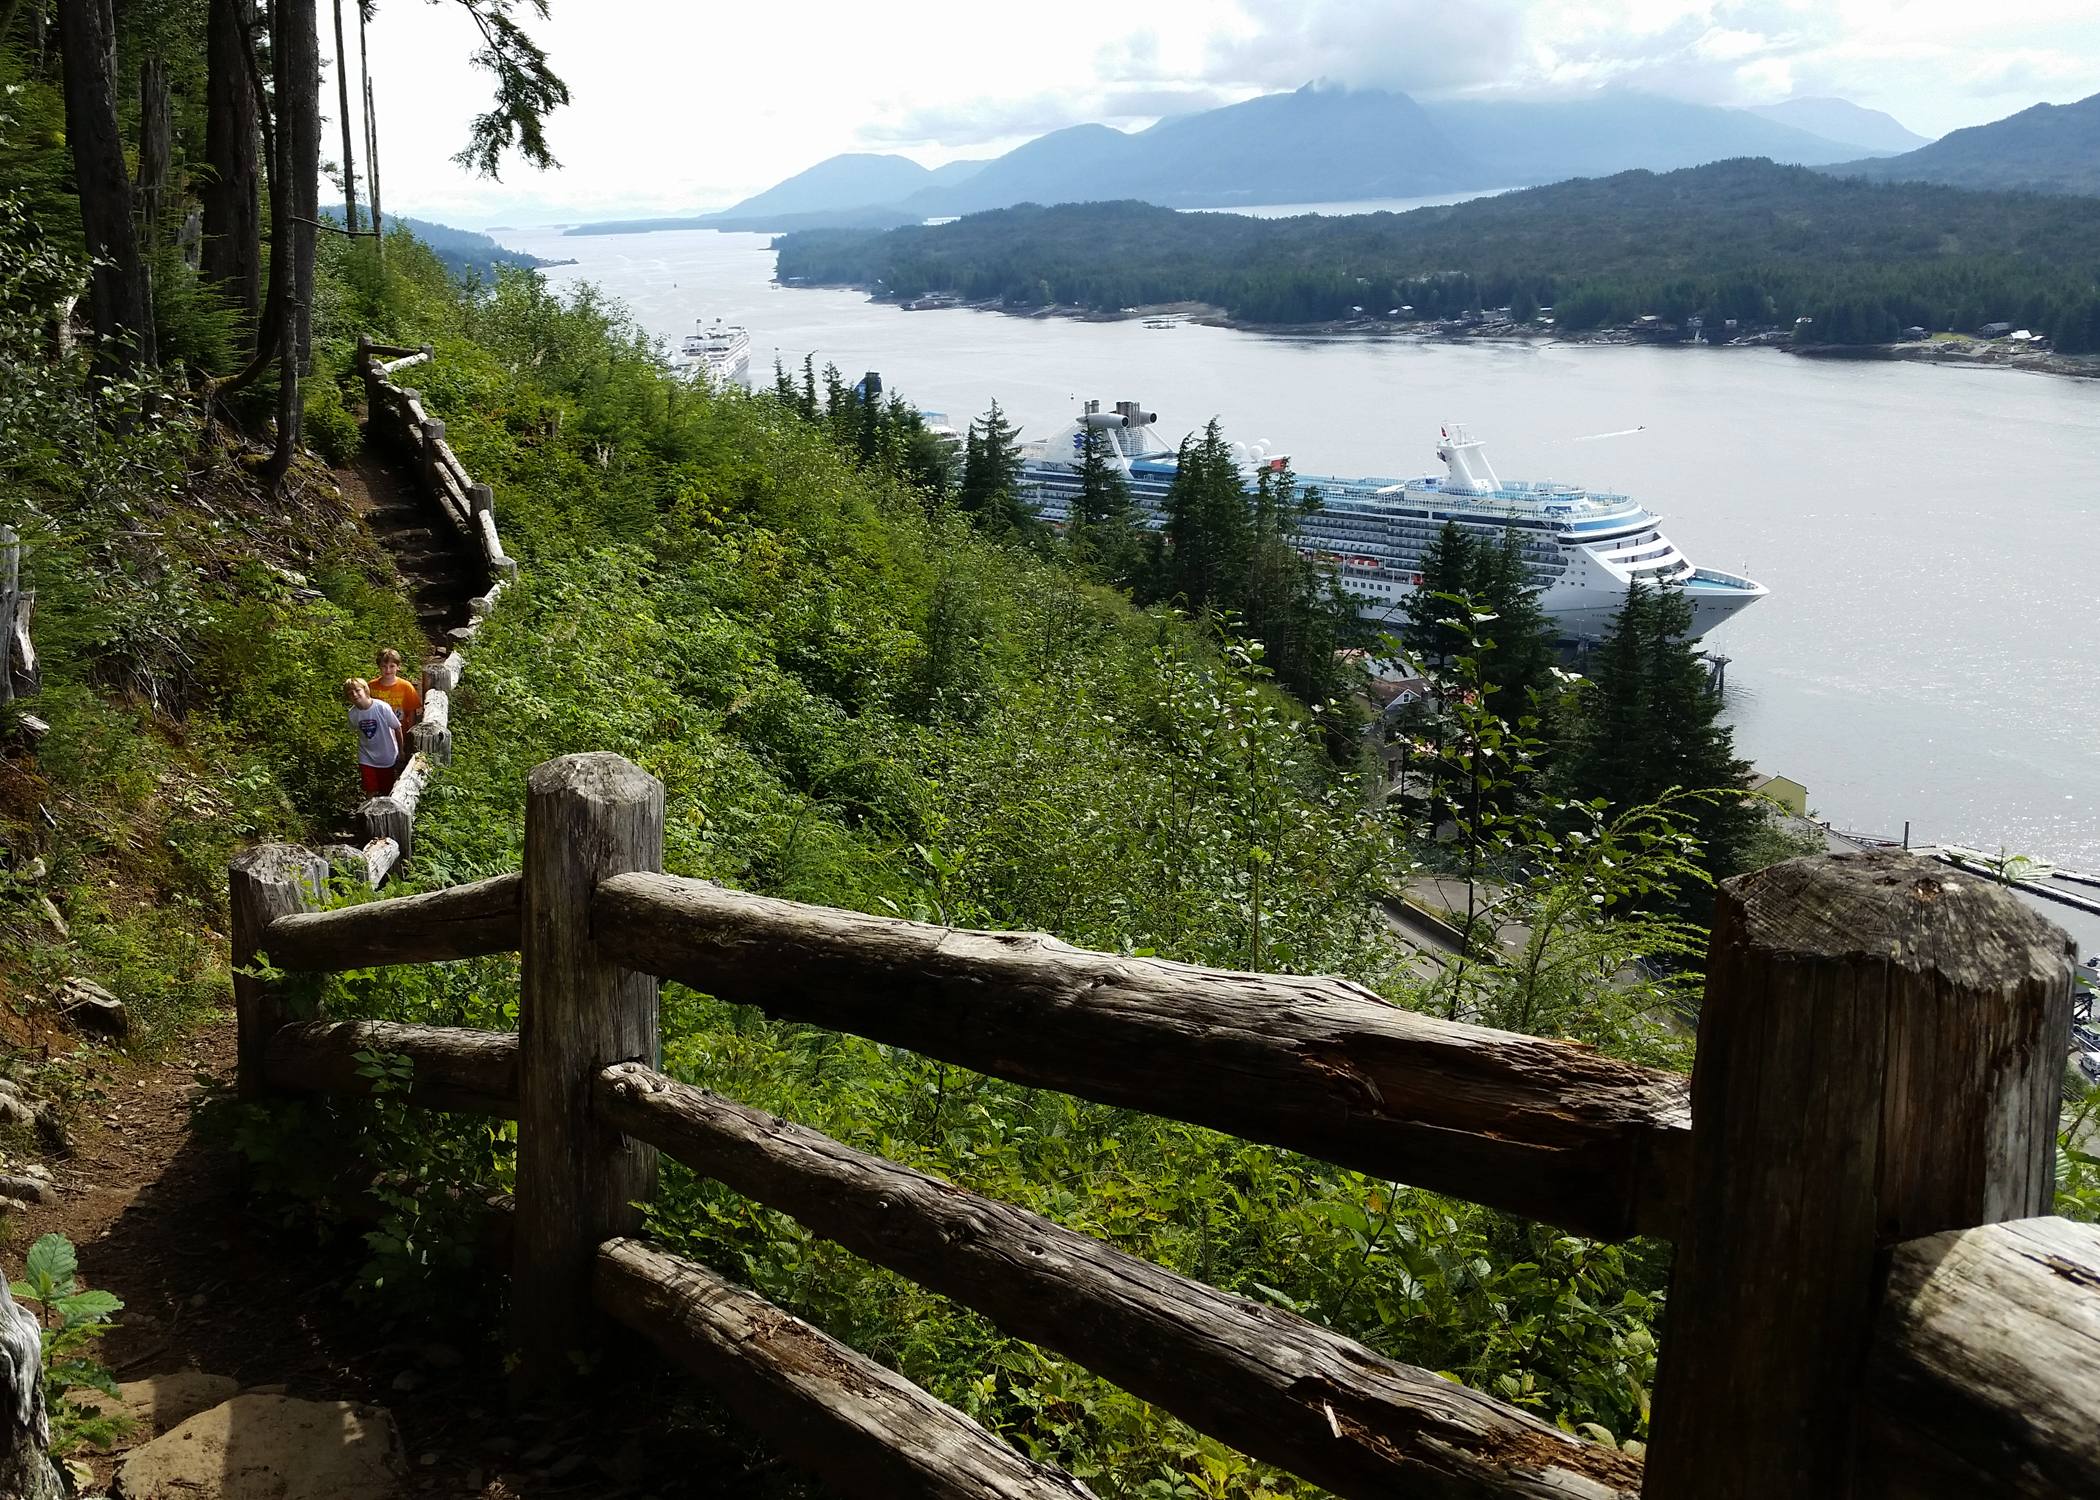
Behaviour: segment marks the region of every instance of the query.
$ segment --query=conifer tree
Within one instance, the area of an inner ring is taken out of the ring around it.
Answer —
[[[1652,587],[1635,579],[1602,647],[1592,655],[1588,683],[1579,696],[1576,728],[1559,770],[1563,789],[1579,800],[1604,799],[1615,814],[1653,801],[1674,787],[1691,792],[1742,789],[1751,768],[1735,756],[1731,728],[1720,721],[1722,699],[1709,689],[1707,673],[1689,638],[1693,612],[1680,590]],[[1737,872],[1760,819],[1755,807],[1736,796],[1687,805],[1679,814],[1704,845],[1701,863],[1717,879]]]
[[[1530,576],[1519,534],[1511,529],[1496,543],[1477,538],[1449,521],[1421,558],[1422,582],[1401,606],[1409,621],[1401,635],[1407,649],[1434,668],[1442,668],[1463,654],[1474,659],[1484,689],[1499,695],[1495,711],[1512,718],[1531,711],[1532,704],[1555,693],[1554,658],[1558,631],[1538,603],[1539,587]],[[1480,629],[1490,645],[1473,644],[1470,629],[1446,623],[1463,612],[1444,595],[1470,597],[1494,616]]]
[[[1017,440],[1018,431],[1007,419],[995,399],[986,414],[971,425],[966,440],[963,471],[957,503],[995,535],[1026,529],[1030,518],[1018,492],[1023,465]]]
[[[1201,435],[1185,438],[1179,453],[1177,472],[1167,497],[1166,537],[1157,594],[1197,614],[1214,609],[1241,610],[1255,549],[1254,519],[1240,470],[1216,418],[1211,419]]]
[[[1143,553],[1136,529],[1129,483],[1113,452],[1113,440],[1100,429],[1083,428],[1080,436],[1079,492],[1068,529],[1073,557],[1090,576],[1113,583],[1129,583],[1142,569]]]

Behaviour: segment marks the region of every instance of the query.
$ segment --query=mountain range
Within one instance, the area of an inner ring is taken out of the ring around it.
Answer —
[[[1937,141],[1901,155],[1846,163],[1827,170],[1868,179],[1921,181],[1983,189],[2013,189],[2056,194],[2100,195],[2100,93],[2069,105],[2039,104],[1991,124],[1954,131]]]
[[[722,212],[684,218],[603,222],[577,226],[572,235],[693,227],[778,231],[822,227],[880,228],[1031,202],[1132,199],[1179,208],[1418,198],[1489,191],[1642,168],[1663,171],[1740,156],[1823,167],[1921,142],[1888,116],[1837,100],[1802,100],[1754,111],[1690,104],[1624,89],[1567,100],[1418,102],[1404,93],[1313,85],[1162,121],[1134,134],[1091,123],[1052,132],[987,162],[956,162],[932,172],[896,155],[855,154],[834,157]]]

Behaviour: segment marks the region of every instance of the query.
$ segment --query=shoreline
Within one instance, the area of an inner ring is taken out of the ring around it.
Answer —
[[[1630,328],[1602,329],[1581,334],[1507,324],[1443,325],[1359,318],[1300,324],[1255,323],[1230,317],[1224,308],[1196,302],[1160,304],[1109,311],[1080,307],[1011,308],[992,300],[912,307],[870,295],[869,301],[889,304],[901,312],[977,311],[1024,319],[1058,318],[1087,324],[1163,320],[1284,338],[1374,339],[1451,344],[1484,342],[1592,346],[1694,347],[1689,341]],[[2043,373],[2085,380],[2100,379],[2100,355],[2061,355],[2000,339],[1989,340],[1954,334],[1936,334],[1924,340],[1874,345],[1798,344],[1791,335],[1774,331],[1696,346],[1713,349],[1773,349],[1799,357],[1843,361],[1888,361]],[[867,290],[853,284],[796,282],[788,290]]]

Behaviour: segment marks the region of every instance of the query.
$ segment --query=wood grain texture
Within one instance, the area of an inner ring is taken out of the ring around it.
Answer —
[[[438,663],[425,669],[424,680],[427,691],[449,693],[456,690],[465,673],[465,657],[455,649]]]
[[[2100,1227],[2054,1218],[2036,1218],[1937,1234],[1897,1246],[1873,1343],[1862,1445],[1860,1500],[2087,1500],[2100,1494]]]
[[[600,1309],[637,1330],[691,1370],[779,1453],[817,1473],[831,1490],[852,1500],[1092,1500],[1089,1490],[1058,1470],[1029,1460],[960,1412],[777,1307],[698,1266],[634,1240],[616,1238],[595,1255],[595,1295]]]
[[[320,912],[289,914],[271,920],[262,943],[276,967],[289,971],[330,971],[394,964],[446,961],[519,950],[522,876],[509,874],[431,892]]]
[[[849,1031],[988,1074],[1199,1124],[1509,1210],[1601,1238],[1673,1233],[1689,1161],[1684,1078],[1609,1060],[1578,1046],[1440,1021],[1397,1009],[1347,980],[1237,973],[1080,950],[1038,933],[964,931],[774,900],[672,876],[626,875],[603,883],[593,903],[600,944],[627,965],[778,1016]]]
[[[422,710],[417,722],[408,732],[407,738],[411,750],[420,753],[433,765],[448,765],[452,759],[453,743],[449,719],[450,693],[444,690],[432,689],[422,694]]]
[[[412,858],[414,850],[413,828],[416,808],[434,770],[428,757],[418,753],[410,756],[391,790],[386,795],[369,799],[359,807],[359,818],[365,838],[392,838],[400,845],[404,858]]]
[[[1718,896],[1693,1088],[1694,1196],[1674,1265],[1648,1457],[1649,1500],[1742,1500],[1841,1494],[1886,1250],[1904,1239],[2042,1212],[2050,1205],[2057,1097],[2069,1026],[2071,949],[2067,937],[2007,891],[1895,850],[1797,860],[1725,883]]]
[[[517,1040],[516,1034],[364,1020],[297,1024],[284,1027],[269,1040],[266,1053],[267,1077],[275,1089],[362,1096],[371,1093],[371,1081],[359,1073],[358,1052],[371,1051],[408,1057],[414,1065],[413,1084],[405,1102],[423,1108],[517,1118]]]
[[[1452,1500],[1500,1497],[1637,1496],[1641,1465],[1619,1452],[1584,1443],[1511,1407],[1425,1370],[1398,1364],[1294,1315],[1195,1282],[1033,1214],[853,1150],[823,1135],[628,1063],[599,1075],[599,1117],[671,1154],[697,1172],[792,1216],[816,1233],[986,1315],[1011,1335],[1055,1350],[1241,1450],[1354,1500],[1384,1500],[1395,1494]]]
[[[590,900],[597,883],[615,874],[661,869],[665,796],[662,783],[614,753],[568,755],[535,767],[528,778],[522,903],[516,1247],[512,1283],[515,1390],[522,1394],[563,1385],[574,1373],[573,1352],[594,1348],[590,1293],[597,1246],[606,1239],[635,1231],[656,1183],[656,1152],[595,1119],[591,1107],[596,1074],[616,1061],[658,1059],[657,980],[624,967],[592,940]]]
[[[318,905],[330,871],[325,859],[295,844],[265,843],[240,852],[229,864],[229,894],[231,959],[237,1019],[237,1089],[242,1102],[256,1102],[268,1097],[266,1054],[267,1042],[289,1019],[277,986],[240,972],[253,966],[265,947],[264,934],[278,917],[306,911]]]

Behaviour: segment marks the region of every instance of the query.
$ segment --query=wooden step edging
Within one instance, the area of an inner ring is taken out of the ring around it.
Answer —
[[[491,488],[474,480],[447,442],[444,423],[429,417],[416,392],[396,384],[392,377],[402,370],[435,360],[434,347],[387,346],[360,334],[355,362],[365,386],[368,429],[411,457],[419,488],[439,509],[477,557],[487,586],[471,600],[469,623],[453,629],[454,641],[471,640],[494,610],[499,594],[518,577],[518,563],[506,553],[497,529]],[[414,857],[414,816],[425,781],[435,768],[449,764],[454,749],[450,698],[464,670],[464,658],[456,647],[439,667],[425,670],[423,717],[406,735],[409,763],[390,794],[363,802],[357,814],[365,839],[392,838],[402,862]]]

